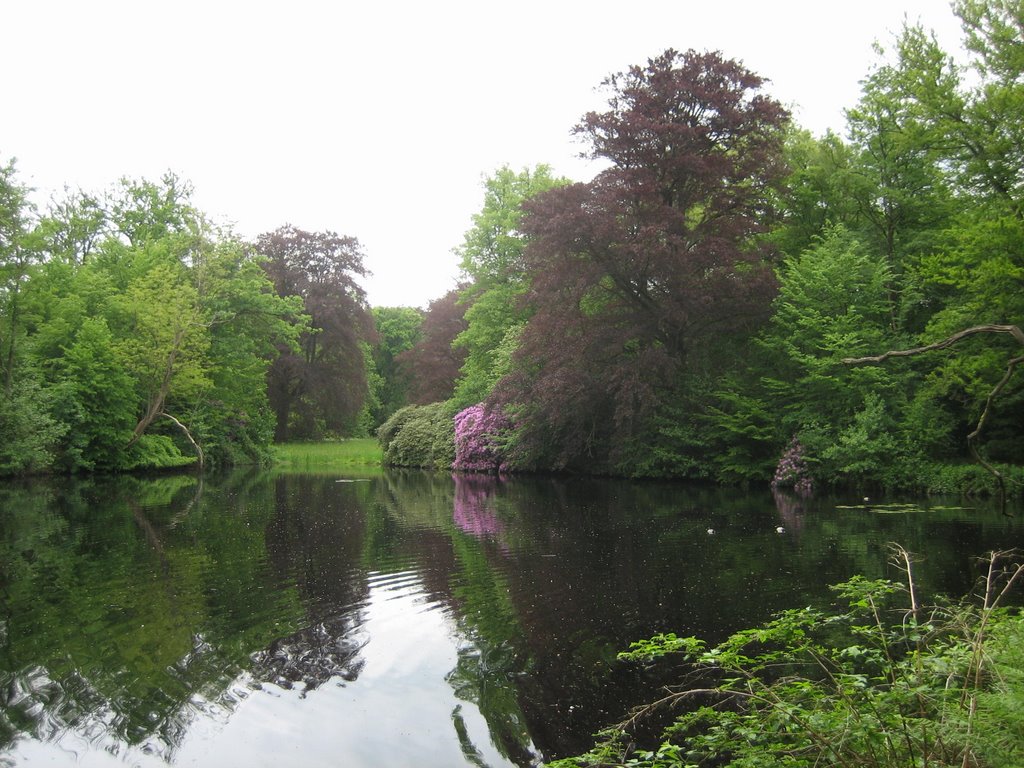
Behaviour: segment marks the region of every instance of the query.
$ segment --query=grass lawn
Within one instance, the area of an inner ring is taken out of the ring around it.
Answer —
[[[382,451],[375,437],[326,442],[307,442],[278,444],[274,446],[275,465],[283,468],[327,470],[377,468],[381,467]]]

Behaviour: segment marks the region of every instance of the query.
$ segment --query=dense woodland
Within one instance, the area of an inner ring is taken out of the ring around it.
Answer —
[[[484,182],[484,200],[458,250],[464,282],[425,309],[368,306],[362,287],[363,253],[356,238],[284,227],[248,243],[212,225],[191,203],[189,185],[170,173],[158,182],[126,179],[104,193],[74,191],[36,211],[12,160],[0,169],[0,472],[98,471],[263,460],[272,441],[379,434],[390,464],[494,471],[559,471],[793,485],[802,490],[833,484],[966,492],[995,488],[982,463],[1018,479],[1024,438],[1024,388],[1012,375],[1024,349],[1024,155],[1024,61],[1020,2],[957,1],[970,60],[955,62],[926,29],[908,25],[866,72],[860,101],[849,108],[846,135],[813,136],[794,123],[762,77],[718,53],[668,51],[605,80],[606,110],[585,115],[572,131],[603,170],[586,184],[556,177],[549,167],[495,170]],[[924,348],[919,353],[859,364],[851,359]]]

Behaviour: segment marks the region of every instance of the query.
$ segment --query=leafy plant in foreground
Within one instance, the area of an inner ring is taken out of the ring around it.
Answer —
[[[599,745],[585,755],[556,762],[556,766],[822,766],[1019,766],[1024,760],[1024,720],[1010,715],[1024,711],[1024,681],[1015,664],[1021,658],[1018,642],[1024,632],[1024,616],[1001,607],[1009,590],[1024,574],[1019,552],[992,552],[986,561],[980,600],[926,608],[919,603],[912,575],[912,557],[901,547],[893,546],[893,562],[906,576],[906,584],[855,577],[833,588],[846,606],[831,613],[809,608],[785,611],[763,626],[738,632],[713,649],[698,639],[662,635],[637,643],[619,658],[646,663],[663,655],[683,653],[691,663],[682,684],[666,688],[664,697],[634,712],[628,720],[600,734]],[[654,750],[637,749],[632,742],[637,727],[671,708],[684,708],[664,730]]]

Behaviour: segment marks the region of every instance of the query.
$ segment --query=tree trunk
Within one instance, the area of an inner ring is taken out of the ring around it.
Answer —
[[[161,412],[160,415],[166,418],[175,424],[180,429],[196,451],[200,468],[204,467],[204,454],[200,446],[193,437],[187,427],[176,418],[165,412]]]

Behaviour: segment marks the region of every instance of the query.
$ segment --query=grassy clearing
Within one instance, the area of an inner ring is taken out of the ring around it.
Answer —
[[[279,444],[274,446],[275,466],[282,468],[305,470],[334,470],[380,468],[382,453],[379,443],[373,438],[366,438],[327,442],[311,442]]]

